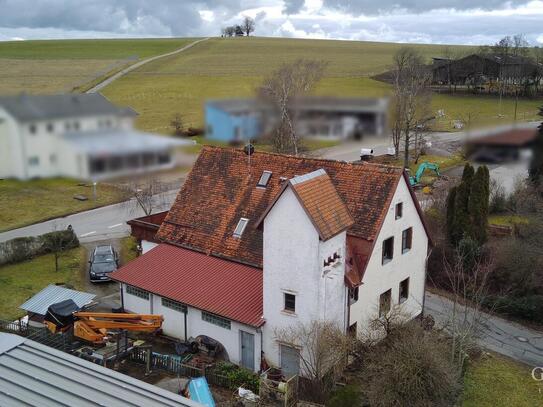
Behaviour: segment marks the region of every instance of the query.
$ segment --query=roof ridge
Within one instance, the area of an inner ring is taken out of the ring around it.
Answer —
[[[259,155],[269,155],[287,158],[287,159],[302,160],[308,160],[316,162],[320,162],[333,163],[351,166],[373,167],[403,172],[403,168],[384,164],[368,162],[359,162],[361,163],[346,161],[315,157],[297,156],[290,154],[262,151],[257,151],[256,148],[252,155],[258,154]],[[235,147],[228,147],[208,145],[203,145],[203,150],[219,150],[236,152],[245,154],[243,149]]]

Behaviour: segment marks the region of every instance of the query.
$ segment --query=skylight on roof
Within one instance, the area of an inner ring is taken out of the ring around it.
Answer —
[[[247,224],[249,220],[250,219],[244,218],[240,218],[240,219],[233,234],[234,237],[239,238],[241,237]]]
[[[272,175],[272,172],[270,171],[263,171],[263,172],[257,184],[257,187],[266,187]]]

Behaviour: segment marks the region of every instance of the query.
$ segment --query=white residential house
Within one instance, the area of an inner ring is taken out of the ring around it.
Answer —
[[[277,334],[283,329],[322,320],[335,324],[346,333],[357,334],[368,328],[370,322],[398,306],[407,317],[414,317],[422,313],[429,239],[417,200],[402,169],[367,163],[352,163],[304,158],[257,152],[249,157],[241,150],[205,146],[168,214],[163,216],[154,240],[158,245],[111,275],[120,283],[124,308],[137,313],[148,312],[165,315],[164,333],[184,340],[203,335],[209,336],[222,343],[231,361],[256,371],[264,364],[280,367],[285,375],[300,374],[300,344],[284,343]],[[144,234],[139,234],[140,239],[150,239]]]
[[[15,96],[0,96],[0,178],[30,179],[61,176],[89,180],[100,180],[106,178],[171,167],[175,165],[174,150],[176,146],[188,144],[186,141],[140,132],[133,129],[133,122],[137,112],[129,108],[119,108],[113,104],[100,94],[79,94],[33,95],[22,94]]]

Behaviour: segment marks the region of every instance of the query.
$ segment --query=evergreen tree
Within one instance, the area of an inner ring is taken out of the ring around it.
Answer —
[[[456,185],[449,190],[447,199],[446,214],[446,223],[447,235],[448,239],[451,243],[457,240],[456,233],[454,228],[455,224],[455,202],[457,189]]]
[[[542,182],[543,174],[543,122],[538,128],[538,133],[532,149],[532,157],[529,169],[529,179],[531,183],[537,186]],[[539,114],[543,116],[543,107],[541,107]]]
[[[454,205],[455,211],[452,230],[453,230],[451,242],[455,247],[464,236],[471,236],[471,227],[468,207],[472,181],[474,174],[474,168],[468,163],[465,164],[461,182],[457,188],[455,196],[455,201]]]
[[[485,166],[480,166],[473,177],[470,189],[468,204],[469,224],[469,232],[466,236],[482,245],[486,241],[487,237],[488,199],[489,199],[488,192],[489,188],[485,168]]]

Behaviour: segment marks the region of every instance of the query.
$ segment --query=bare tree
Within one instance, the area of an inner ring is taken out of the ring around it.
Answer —
[[[183,136],[184,134],[184,121],[180,113],[176,113],[173,119],[171,120],[170,125],[174,131],[174,135],[179,136]]]
[[[404,167],[409,168],[410,149],[413,143],[412,135],[415,131],[420,130],[420,126],[427,121],[430,115],[430,106],[431,96],[429,86],[431,82],[431,71],[424,65],[421,55],[411,48],[403,47],[395,54],[393,70],[394,74],[391,123],[392,123],[392,139],[397,157],[402,146],[404,153]]]
[[[140,182],[134,181],[128,184],[125,188],[128,194],[132,198],[126,202],[130,205],[134,205],[134,208],[138,208],[142,209],[145,215],[148,216],[152,214],[155,210],[165,204],[165,192],[167,192],[167,185],[156,177],[150,177]]]
[[[245,16],[244,18],[241,26],[246,35],[247,36],[251,35],[249,34],[255,31],[255,20],[248,16]]]
[[[79,242],[77,237],[70,225],[67,230],[61,230],[54,224],[52,232],[45,234],[41,236],[45,250],[53,254],[54,259],[55,271],[59,272],[59,263],[60,259],[66,250],[79,246]]]
[[[348,335],[335,324],[329,322],[313,321],[305,324],[301,323],[284,328],[275,330],[275,338],[279,341],[299,349],[301,375],[309,381],[309,389],[306,389],[314,400],[325,400],[334,383],[345,367],[348,356],[354,348],[354,338]]]
[[[271,102],[276,109],[279,118],[278,123],[273,139],[273,143],[276,151],[283,152],[293,152],[296,156],[299,152],[300,142],[299,136],[296,131],[294,122],[295,108],[294,103],[298,97],[311,91],[316,83],[320,80],[323,75],[326,64],[324,61],[300,59],[292,63],[286,63],[282,65],[274,72],[269,77],[265,79],[259,90],[260,95]]]
[[[233,26],[226,26],[224,30],[225,36],[229,37],[233,37],[235,33],[235,27]]]

